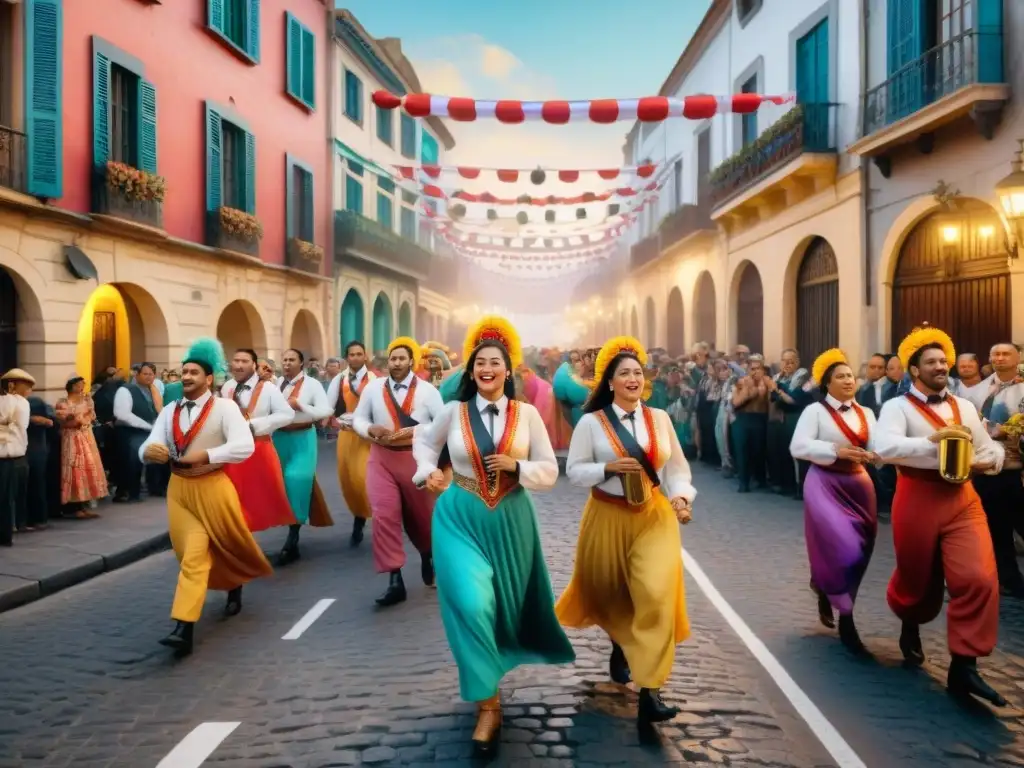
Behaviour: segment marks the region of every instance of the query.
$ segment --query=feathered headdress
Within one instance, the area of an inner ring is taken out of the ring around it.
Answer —
[[[898,356],[904,369],[908,369],[910,360],[919,349],[930,344],[939,344],[946,356],[947,362],[951,365],[955,362],[956,358],[955,348],[952,340],[945,332],[933,327],[926,326],[914,329],[900,344],[898,350]]]
[[[819,355],[815,360],[812,367],[812,377],[815,383],[820,385],[828,369],[835,364],[849,364],[848,359],[844,352],[837,348],[833,348],[826,351]]]
[[[635,356],[642,367],[646,368],[648,360],[647,352],[638,339],[626,336],[619,336],[608,340],[598,351],[594,365],[594,383],[600,382],[608,366],[615,357],[621,353],[628,353]]]
[[[182,365],[189,363],[198,364],[208,376],[214,375],[225,372],[228,368],[223,346],[216,338],[202,337],[193,341],[182,360]]]
[[[404,347],[411,351],[412,358],[412,366],[414,369],[418,367],[422,354],[421,349],[418,343],[410,337],[401,336],[391,341],[387,348],[386,354],[388,358],[396,348]]]
[[[504,348],[508,353],[513,371],[519,368],[523,360],[521,342],[517,332],[507,319],[493,315],[482,318],[473,326],[469,330],[465,339],[463,351],[463,359],[468,361],[474,350],[478,348],[485,343],[494,343]]]

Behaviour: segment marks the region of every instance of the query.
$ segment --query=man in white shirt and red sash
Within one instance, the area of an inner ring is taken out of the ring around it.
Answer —
[[[959,469],[940,465],[940,457],[973,446],[971,473],[997,473],[1002,467],[1004,447],[990,438],[974,406],[967,400],[951,395],[947,389],[949,367],[957,357],[950,337],[938,329],[927,327],[913,331],[900,345],[898,356],[914,382],[908,392],[884,403],[876,428],[875,452],[884,460],[898,466],[898,481],[892,509],[892,529],[897,566],[887,589],[888,605],[903,622],[899,645],[908,666],[920,666],[925,661],[918,627],[936,618],[943,607],[944,582],[950,596],[947,612],[947,636],[951,660],[946,684],[950,693],[961,698],[977,697],[997,706],[1007,706],[1007,701],[978,674],[976,658],[990,655],[997,641],[999,614],[999,588],[995,557],[984,510],[967,472],[958,477]],[[944,440],[948,449],[939,451]]]
[[[353,418],[353,427],[359,435],[372,441],[367,468],[367,487],[373,518],[372,545],[375,565],[378,573],[389,573],[389,587],[377,601],[382,608],[405,601],[407,595],[402,573],[406,561],[402,526],[421,555],[421,574],[425,585],[433,586],[434,576],[431,554],[431,522],[435,497],[432,492],[419,488],[412,482],[417,469],[412,454],[412,436],[414,426],[429,423],[443,411],[443,403],[437,388],[414,374],[420,358],[420,348],[412,338],[398,337],[387,348],[389,376],[369,382],[360,399]]]

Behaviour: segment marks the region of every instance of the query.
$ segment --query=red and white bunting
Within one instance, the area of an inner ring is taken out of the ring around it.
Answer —
[[[495,173],[499,181],[506,183],[518,183],[521,177],[529,177],[536,169],[510,169],[457,166],[424,165],[398,165],[394,166],[401,177],[410,180],[416,180],[419,173],[436,180],[444,174],[456,174],[463,179],[472,180],[478,179],[483,171]],[[546,175],[554,175],[560,183],[573,183],[578,181],[582,174],[595,174],[602,180],[612,181],[624,176],[629,177],[650,178],[656,170],[656,164],[645,165],[606,169],[542,169]]]
[[[528,121],[540,121],[550,124],[563,124],[586,121],[604,124],[625,121],[657,122],[674,117],[696,120],[708,119],[718,114],[744,114],[756,112],[764,103],[780,105],[796,101],[793,95],[734,94],[727,96],[699,95],[679,99],[657,96],[634,99],[605,99],[582,101],[537,101],[503,100],[492,101],[424,94],[397,95],[379,89],[372,96],[374,104],[383,109],[403,108],[412,117],[439,117],[461,122],[492,118],[507,124],[516,124]]]
[[[570,197],[550,195],[543,197],[534,197],[525,195],[513,198],[501,198],[489,192],[476,194],[460,190],[456,190],[449,193],[437,185],[423,184],[420,190],[424,196],[437,199],[494,205],[526,205],[533,206],[582,205],[607,201],[613,198],[629,198],[642,193],[656,190],[660,185],[656,182],[652,182],[640,188],[622,187],[600,193],[589,192]]]

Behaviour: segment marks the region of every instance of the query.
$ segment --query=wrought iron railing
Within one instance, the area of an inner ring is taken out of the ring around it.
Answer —
[[[886,126],[911,115],[923,108],[969,85],[1004,82],[1003,57],[1003,33],[999,28],[992,31],[969,31],[942,43],[893,73],[887,80],[865,93],[864,100],[862,133],[867,136]]]
[[[336,258],[340,257],[350,249],[363,250],[373,257],[393,264],[397,269],[414,271],[421,274],[428,271],[433,254],[415,243],[401,236],[393,230],[358,213],[345,210],[335,212],[335,238]]]
[[[710,216],[710,207],[705,201],[697,204],[684,204],[668,215],[663,219],[659,227],[660,250],[663,251],[678,242],[701,230],[715,229]]]
[[[719,165],[710,175],[709,186],[712,208],[716,208],[756,184],[783,165],[806,152],[827,153],[836,151],[837,109],[839,105],[831,103],[797,104],[786,112],[748,145]]]
[[[0,186],[22,192],[27,192],[26,134],[0,125]]]

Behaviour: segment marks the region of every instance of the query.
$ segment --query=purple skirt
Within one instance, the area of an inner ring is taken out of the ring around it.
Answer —
[[[841,614],[851,614],[858,589],[871,557],[877,532],[877,512],[875,490],[866,470],[848,474],[812,466],[806,478],[804,490],[805,535],[813,585],[828,597],[833,607]]]

